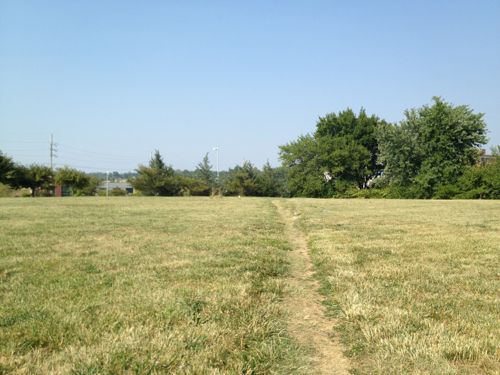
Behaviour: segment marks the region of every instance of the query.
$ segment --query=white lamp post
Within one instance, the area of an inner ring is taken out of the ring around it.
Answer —
[[[216,162],[217,178],[217,182],[219,182],[219,146],[213,147],[212,151],[216,151]]]

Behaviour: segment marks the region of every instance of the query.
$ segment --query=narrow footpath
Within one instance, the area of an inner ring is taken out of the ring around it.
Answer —
[[[325,316],[325,308],[322,303],[323,298],[319,293],[319,284],[313,277],[314,272],[305,237],[295,224],[297,217],[284,207],[278,199],[272,202],[276,207],[285,226],[286,233],[295,248],[290,252],[291,274],[288,284],[290,291],[289,296],[285,302],[285,306],[289,314],[288,326],[291,335],[300,343],[311,350],[310,361],[316,370],[314,374],[348,374],[349,362],[342,352],[341,346],[333,335],[332,329],[336,321]]]

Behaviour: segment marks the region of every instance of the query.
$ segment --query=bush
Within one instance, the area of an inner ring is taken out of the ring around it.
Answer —
[[[109,195],[114,196],[126,196],[127,194],[126,190],[121,189],[117,187],[115,187],[109,191]]]
[[[446,185],[438,186],[434,195],[433,198],[438,199],[452,199],[456,196],[461,192],[458,186],[451,184]]]
[[[494,161],[482,166],[474,166],[467,169],[457,182],[457,186],[460,192],[455,198],[466,199],[500,199],[500,157],[496,157]]]
[[[14,190],[7,185],[0,183],[0,197],[8,197],[12,196]]]
[[[373,188],[371,189],[360,189],[355,191],[351,191],[350,194],[346,195],[346,198],[356,198],[377,199],[388,198],[388,194],[389,190],[387,188],[381,189],[377,189]]]

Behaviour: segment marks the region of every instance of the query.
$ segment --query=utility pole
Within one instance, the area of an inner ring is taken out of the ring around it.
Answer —
[[[51,134],[50,143],[50,165],[51,171],[53,168],[53,159],[58,156],[56,155],[57,149],[56,147],[57,145],[53,140],[53,134]]]

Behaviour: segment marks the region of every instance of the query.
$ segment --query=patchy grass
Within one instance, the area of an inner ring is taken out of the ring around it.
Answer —
[[[300,216],[300,224],[308,239],[309,246],[330,314],[338,317],[340,323],[337,329],[341,336],[347,353],[355,365],[354,374],[500,374],[500,306],[499,302],[500,226],[500,201],[463,201],[329,200],[294,199],[283,202]]]
[[[290,249],[275,209],[268,199],[143,198],[0,199],[0,373],[37,374],[111,374],[124,373],[147,374],[161,373],[184,374],[269,374],[308,373],[301,350],[287,335],[284,315],[280,304],[285,292],[284,281],[288,273],[287,253]]]
[[[161,374],[314,374],[306,352],[288,336],[283,299],[289,294],[289,243],[279,216],[269,199],[150,198],[124,198],[0,199],[0,374]],[[282,204],[299,216],[298,223],[306,235],[329,316],[336,316],[336,330],[354,367],[353,374],[500,374],[500,298],[500,202],[489,201],[400,201],[284,199]]]

